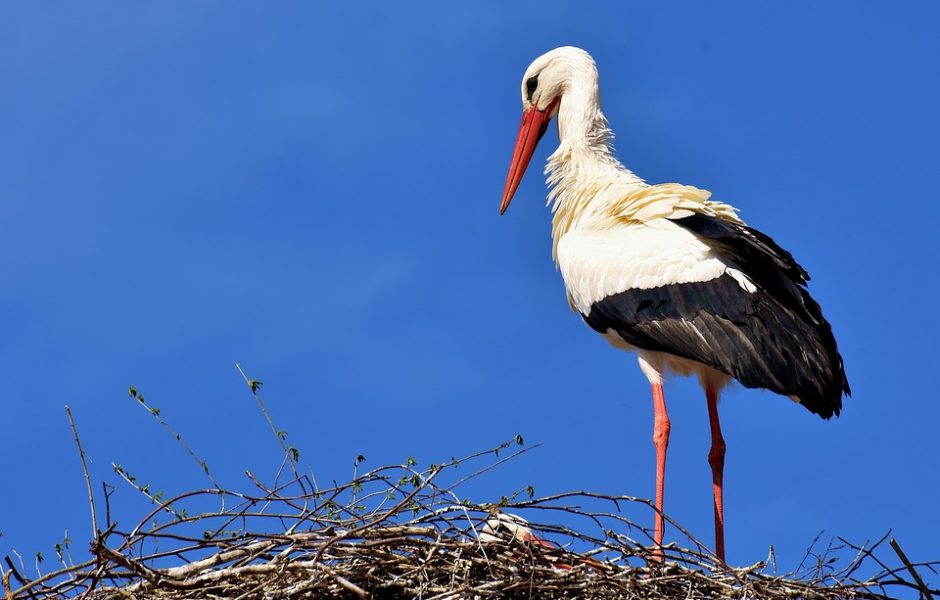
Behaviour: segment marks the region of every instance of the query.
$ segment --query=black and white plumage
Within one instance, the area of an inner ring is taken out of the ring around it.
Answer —
[[[587,323],[602,335],[612,331],[632,347],[666,353],[705,365],[728,375],[748,388],[763,388],[788,396],[825,419],[840,413],[843,395],[850,392],[832,330],[805,286],[809,275],[770,238],[751,228],[714,217],[696,214],[671,221],[695,235],[715,258],[741,275],[726,273],[712,279],[677,283],[664,276],[657,287],[626,289],[595,301],[587,314],[581,313]]]
[[[584,50],[564,46],[535,59],[525,73],[522,86],[523,116],[500,209],[505,212],[536,146],[551,118],[558,118],[559,145],[546,166],[554,215],[552,231],[554,256],[563,277],[570,305],[588,325],[617,347],[637,352],[640,366],[653,387],[657,465],[657,507],[662,510],[666,450],[670,426],[662,392],[663,375],[669,372],[697,376],[706,392],[712,436],[711,462],[715,496],[716,552],[724,558],[722,477],[725,446],[720,430],[717,407],[719,393],[732,378],[748,388],[762,388],[787,396],[825,419],[838,415],[850,390],[832,330],[806,289],[809,276],[790,254],[768,236],[746,225],[730,205],[710,200],[708,191],[677,184],[649,185],[625,168],[614,156],[607,120],[600,108],[597,70],[593,60]],[[663,522],[657,515],[655,539],[661,545]]]

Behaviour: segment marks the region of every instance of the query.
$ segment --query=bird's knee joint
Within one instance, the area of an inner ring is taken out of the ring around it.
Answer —
[[[671,427],[669,421],[656,423],[656,424],[652,438],[654,445],[658,447],[668,445]]]
[[[724,462],[726,451],[726,446],[725,441],[721,440],[713,444],[708,456],[708,462],[713,467],[722,466]]]

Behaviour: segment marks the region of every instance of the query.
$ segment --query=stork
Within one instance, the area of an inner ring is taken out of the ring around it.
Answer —
[[[807,290],[808,273],[770,237],[746,225],[731,205],[711,200],[709,191],[675,183],[649,185],[619,162],[612,147],[612,134],[601,108],[597,67],[591,55],[577,47],[559,47],[539,57],[526,69],[521,86],[523,114],[499,210],[503,215],[511,202],[537,144],[556,117],[560,145],[547,161],[548,202],[552,207],[553,257],[563,277],[570,307],[615,347],[637,353],[640,368],[651,384],[654,410],[653,441],[656,453],[656,473],[654,538],[657,560],[662,559],[664,483],[670,424],[662,386],[665,374],[696,375],[705,393],[711,440],[708,462],[711,466],[716,555],[724,562],[723,468],[726,449],[719,422],[718,403],[720,392],[734,379],[747,388],[764,388],[788,397],[824,419],[838,415],[850,390],[831,328]]]

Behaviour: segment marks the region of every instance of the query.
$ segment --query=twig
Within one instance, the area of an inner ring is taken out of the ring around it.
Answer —
[[[358,586],[354,584],[337,573],[325,564],[315,562],[314,564],[319,568],[323,570],[330,575],[344,588],[354,593],[363,598],[368,598],[370,594]]]
[[[109,528],[111,525],[111,516],[110,497],[116,489],[115,487],[110,485],[106,482],[102,480],[102,484],[103,494],[105,499],[106,515],[106,524]]]
[[[296,467],[290,448],[285,444],[280,432],[275,425],[260,395],[257,390],[259,383],[250,379],[238,363],[235,363],[236,368],[239,372],[248,386],[274,436],[277,440],[283,452],[283,455],[289,464],[295,476],[305,493],[307,491],[302,482],[302,478]],[[314,481],[314,492],[317,488],[315,478]]]
[[[13,600],[12,589],[10,583],[10,578],[12,574],[12,570],[4,572],[0,580],[1,581],[4,589],[4,594],[5,600]]]
[[[22,586],[27,586],[31,583],[21,575],[12,561],[8,555],[3,558],[6,563],[9,570],[5,577],[5,588],[8,584],[9,580],[9,576],[11,573]]]
[[[177,441],[197,464],[213,486],[218,489],[222,489],[210,472],[207,461],[203,460],[174,428],[161,416],[161,412],[158,408],[152,407],[147,403],[143,395],[138,393],[134,387],[129,387],[129,394],[142,407]]]
[[[387,512],[381,517],[371,522],[360,525],[342,534],[335,536],[326,543],[321,546],[314,558],[314,562],[320,562],[322,556],[326,549],[340,540],[350,537],[364,530],[369,527],[377,526],[398,512],[401,508],[406,507],[411,500],[423,489],[428,486],[441,470],[439,469],[429,475],[431,476],[423,482],[421,486],[417,486],[409,495],[404,498],[392,509]]]
[[[916,582],[920,590],[923,594],[926,600],[934,600],[927,586],[906,555],[894,538],[890,538],[889,543],[890,545],[904,564]]]
[[[92,539],[97,539],[99,531],[96,518],[95,507],[90,477],[85,456],[69,405],[65,405],[65,409],[67,416],[80,457],[88,496],[92,525]]]
[[[112,467],[114,471],[136,490],[149,499],[152,503],[157,505],[160,509],[165,510],[175,518],[180,520],[184,519],[184,515],[176,511],[172,503],[163,501],[150,493],[148,489],[149,485],[143,487],[137,484],[133,477],[120,465],[112,462]]]

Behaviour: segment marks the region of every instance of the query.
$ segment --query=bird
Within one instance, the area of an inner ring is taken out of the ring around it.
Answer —
[[[731,205],[711,199],[709,191],[678,183],[649,184],[618,161],[612,142],[613,134],[601,106],[598,70],[593,57],[583,49],[565,45],[537,57],[525,71],[521,85],[523,114],[498,212],[505,214],[537,146],[553,118],[557,123],[558,147],[548,158],[545,170],[552,213],[552,256],[563,279],[569,305],[588,326],[617,348],[636,353],[639,366],[651,385],[654,412],[653,441],[656,457],[654,560],[663,561],[665,463],[671,428],[663,390],[665,375],[696,376],[705,394],[711,441],[708,459],[711,470],[716,556],[725,562],[723,469],[726,450],[718,413],[719,395],[733,379],[746,388],[766,389],[789,398],[825,420],[841,413],[843,397],[852,395],[832,329],[808,291],[809,275],[788,252],[767,235],[745,223]]]
[[[532,549],[539,549],[538,556],[548,562],[553,567],[560,570],[567,570],[572,569],[573,565],[559,559],[563,554],[572,557],[577,556],[577,562],[599,572],[605,571],[606,565],[590,557],[580,557],[562,547],[543,538],[534,533],[528,521],[518,515],[501,511],[497,508],[491,511],[477,537],[482,544],[489,544],[500,543]]]
[[[528,521],[517,515],[496,510],[489,515],[479,533],[478,538],[482,543],[489,543],[504,542],[510,544],[526,544],[539,546],[548,549],[557,549],[556,545],[537,535],[532,531]]]

